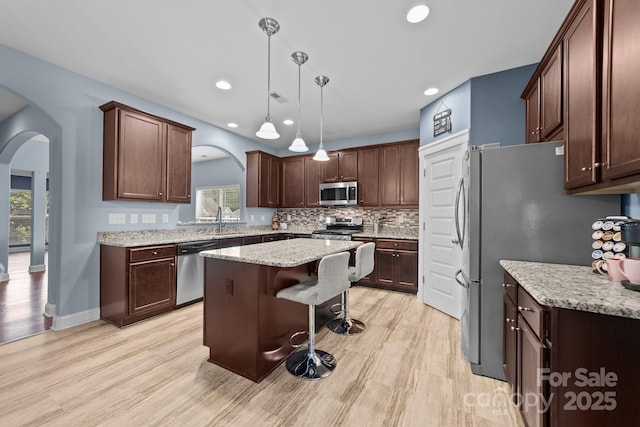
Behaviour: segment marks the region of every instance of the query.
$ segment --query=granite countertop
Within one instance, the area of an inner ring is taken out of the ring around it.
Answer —
[[[97,233],[97,243],[104,245],[126,247],[144,246],[210,240],[276,234],[311,234],[313,230],[321,229],[323,226],[293,226],[289,225],[287,229],[273,230],[268,226],[224,227],[222,233],[218,233],[218,226],[183,227],[175,229],[161,229],[103,232]],[[383,228],[377,233],[373,233],[373,227],[368,227],[361,233],[354,234],[355,237],[400,239],[418,240],[418,232],[417,228]]]
[[[539,303],[546,306],[640,319],[640,293],[626,289],[618,282],[611,281],[601,275],[593,273],[591,267],[518,261],[501,260],[500,265]]]
[[[283,241],[278,241],[242,246],[204,251],[198,254],[203,257],[255,264],[280,267],[294,267],[318,260],[325,256],[357,248],[362,242],[300,238]]]

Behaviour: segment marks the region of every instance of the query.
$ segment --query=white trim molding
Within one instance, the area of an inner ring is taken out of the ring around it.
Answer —
[[[61,330],[73,327],[96,320],[100,319],[100,308],[96,308],[88,310],[63,316],[54,316],[53,319],[52,328],[50,329],[57,330]]]
[[[10,276],[9,273],[2,273],[4,274],[0,274],[0,282],[5,282],[10,280]]]
[[[30,273],[35,272],[41,272],[46,271],[46,264],[42,264],[38,265],[30,265],[28,270]]]

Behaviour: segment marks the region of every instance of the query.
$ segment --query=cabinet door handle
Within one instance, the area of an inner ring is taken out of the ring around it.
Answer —
[[[583,171],[591,171],[592,169],[592,167],[582,167],[581,170],[581,171],[585,172]]]
[[[505,288],[510,287],[514,287],[514,285],[512,284],[507,283],[503,283],[502,286]]]
[[[603,163],[596,162],[593,166],[597,168],[600,167],[602,167],[606,165],[606,162],[601,162]]]
[[[518,306],[518,309],[521,311],[526,312],[529,311],[527,312],[532,312],[535,311],[530,308],[525,307],[521,306]]]
[[[515,332],[519,331],[520,329],[520,328],[512,326],[511,325],[510,329]]]
[[[175,263],[171,263],[171,266],[174,267],[175,265]]]
[[[191,194],[189,194],[188,193],[187,198],[191,198]]]
[[[161,196],[164,194],[161,192],[159,192],[158,195]]]
[[[154,255],[158,255],[158,252],[157,251],[153,251],[152,254]]]

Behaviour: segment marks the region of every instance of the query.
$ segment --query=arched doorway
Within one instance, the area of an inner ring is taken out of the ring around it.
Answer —
[[[41,332],[51,326],[50,318],[43,317],[49,300],[48,259],[47,248],[49,192],[48,178],[49,166],[49,143],[56,132],[47,132],[56,127],[51,120],[25,101],[19,110],[7,116],[6,100],[8,93],[0,89],[0,111],[4,111],[4,116],[0,116],[0,194],[7,195],[0,198],[0,261],[7,268],[0,280],[0,302],[2,309],[0,320],[0,343],[11,341]]]

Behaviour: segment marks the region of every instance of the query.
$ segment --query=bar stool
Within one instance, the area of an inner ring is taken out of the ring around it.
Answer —
[[[324,351],[315,349],[315,306],[323,303],[347,290],[349,286],[348,275],[348,264],[350,256],[348,252],[342,252],[337,254],[329,255],[322,258],[319,264],[317,277],[281,290],[275,296],[308,305],[309,311],[308,332],[309,336],[306,350],[300,350],[293,353],[288,357],[285,364],[288,371],[299,378],[310,380],[322,379],[331,374],[336,365],[336,360],[332,355]]]
[[[349,267],[348,272],[348,278],[349,282],[354,283],[358,281],[373,271],[374,267],[374,261],[375,243],[369,242],[358,247],[356,251],[355,262],[355,267]],[[358,320],[350,318],[348,311],[348,289],[343,292],[341,305],[343,317],[334,319],[327,323],[327,327],[334,333],[345,335],[354,335],[363,332],[365,328],[364,323]]]

